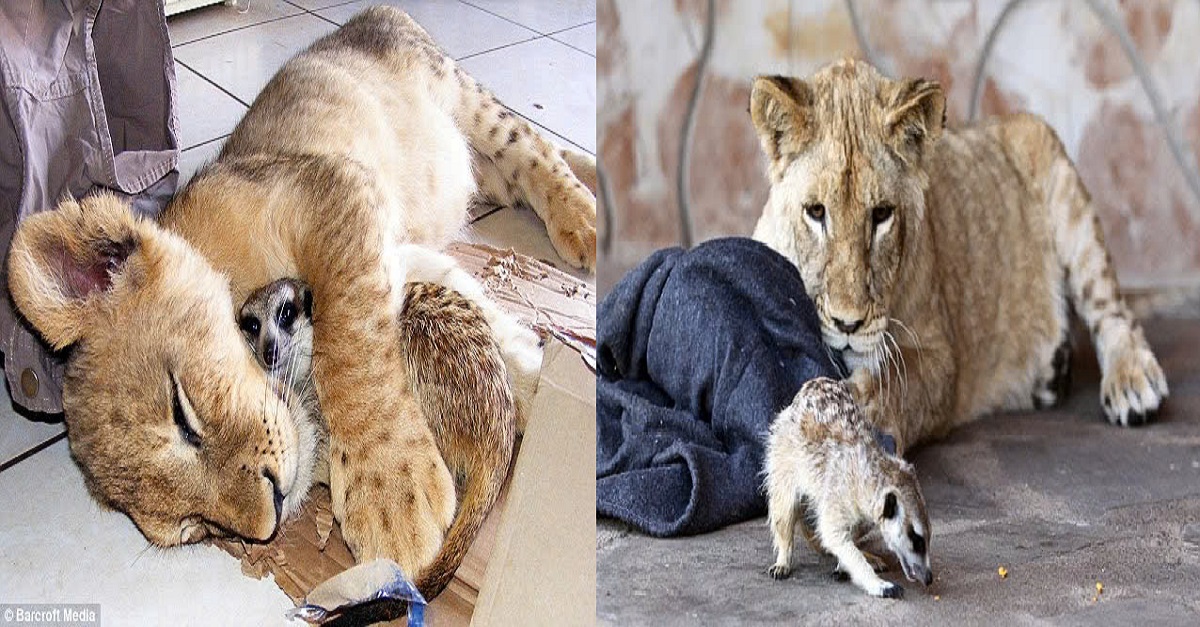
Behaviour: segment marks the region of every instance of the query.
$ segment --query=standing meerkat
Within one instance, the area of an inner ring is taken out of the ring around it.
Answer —
[[[446,575],[430,583],[431,589],[439,590],[447,584],[499,495],[512,458],[517,430],[517,409],[512,386],[495,335],[484,312],[471,299],[455,291],[434,283],[411,283],[405,286],[405,302],[398,319],[398,340],[407,362],[408,377],[445,463],[454,476],[460,509],[456,514],[472,523],[452,528],[444,542],[457,544],[444,554],[457,557],[434,569]],[[314,447],[316,462],[311,481],[329,483],[328,437],[311,374],[312,350],[312,294],[308,285],[297,279],[283,278],[254,291],[239,310],[238,323],[257,360],[272,379],[291,388],[314,426],[301,434],[300,445]]]
[[[901,598],[904,589],[879,577],[871,562],[883,563],[878,558],[868,559],[855,543],[877,532],[886,548],[897,556],[907,579],[928,585],[934,580],[927,552],[931,529],[914,468],[899,457],[885,451],[844,384],[824,377],[807,382],[772,424],[768,440],[766,468],[769,520],[778,559],[768,572],[775,580],[789,577],[795,523],[799,522],[805,538],[817,553],[830,553],[838,559],[837,573],[848,575],[859,588],[876,597]]]

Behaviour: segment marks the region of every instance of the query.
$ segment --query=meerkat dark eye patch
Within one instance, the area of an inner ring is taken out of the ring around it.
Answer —
[[[297,311],[295,304],[290,301],[286,301],[281,307],[278,312],[277,321],[281,328],[289,329],[296,319]]]
[[[896,516],[897,508],[897,501],[896,496],[893,492],[889,492],[885,497],[884,506],[882,515],[884,519],[892,519]]]
[[[891,218],[895,209],[894,205],[885,203],[875,206],[872,210],[872,222],[876,227]]]
[[[918,554],[924,554],[926,550],[926,543],[924,538],[920,535],[916,533],[914,529],[910,527],[907,532],[908,537],[911,543],[912,543],[913,551]]]
[[[239,328],[248,335],[256,337],[260,330],[260,322],[257,317],[250,315],[245,315],[239,321]]]

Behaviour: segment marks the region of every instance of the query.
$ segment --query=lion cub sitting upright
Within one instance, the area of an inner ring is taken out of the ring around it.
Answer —
[[[1055,405],[1067,390],[1069,312],[1071,304],[1089,328],[1102,370],[1100,396],[1108,420],[1119,425],[1142,425],[1169,394],[1166,381],[1138,323],[1122,300],[1091,198],[1052,128],[1032,114],[1012,115],[958,130],[944,129],[945,98],[938,83],[922,79],[888,80],[866,63],[845,59],[806,79],[771,76],[757,77],[752,90],[750,112],[768,162],[771,192],[754,235],[796,264],[819,314],[825,343],[841,353],[850,368],[854,395],[875,425],[895,437],[899,451],[988,412]]]

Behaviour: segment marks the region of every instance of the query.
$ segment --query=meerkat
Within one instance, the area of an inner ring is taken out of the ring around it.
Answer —
[[[298,421],[306,425],[299,440],[301,446],[313,447],[316,464],[305,485],[314,482],[328,484],[328,432],[321,414],[315,387],[311,375],[313,329],[312,324],[312,292],[307,284],[297,279],[283,278],[261,287],[250,295],[240,309],[238,316],[239,327],[260,366],[265,370],[274,384],[289,386],[300,402],[300,408],[305,415]],[[298,472],[308,472],[302,467]]]
[[[772,424],[768,438],[765,474],[770,526],[777,558],[767,572],[776,580],[790,576],[794,529],[798,522],[805,538],[817,553],[829,553],[839,559],[835,574],[849,577],[859,588],[876,597],[901,598],[904,589],[877,576],[883,561],[860,550],[856,543],[877,537],[897,557],[907,579],[929,585],[933,579],[928,550],[931,530],[922,493],[913,467],[898,456],[886,452],[844,384],[827,378],[817,378],[806,383]]]

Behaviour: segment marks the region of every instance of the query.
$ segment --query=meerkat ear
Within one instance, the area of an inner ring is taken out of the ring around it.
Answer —
[[[918,164],[926,148],[941,136],[945,120],[945,96],[939,82],[923,79],[909,79],[893,83],[884,125],[885,132],[894,149],[907,161]]]
[[[814,99],[812,89],[803,80],[781,76],[757,76],[753,84],[750,101],[750,111],[753,124],[758,134],[763,151],[772,163],[803,150],[815,135],[813,112]]]
[[[893,490],[887,488],[884,492],[880,500],[879,513],[879,518],[885,520],[891,520],[897,515],[898,505],[897,493]]]

